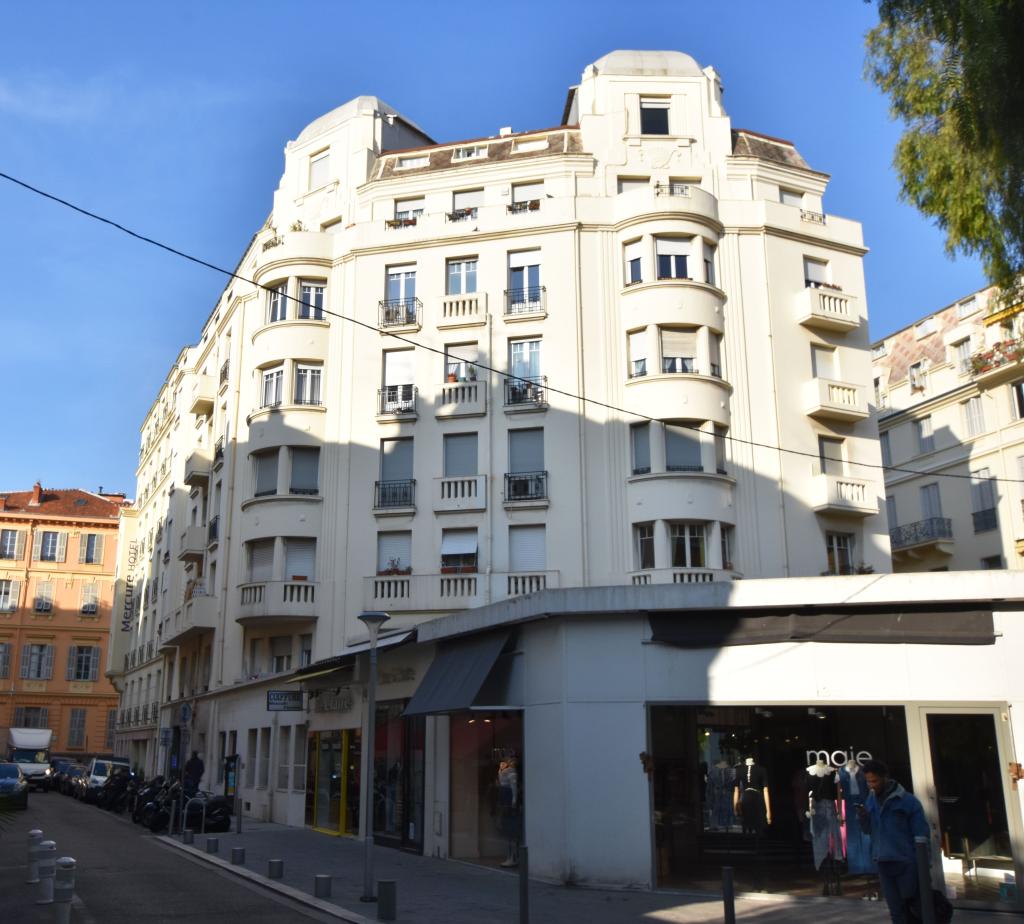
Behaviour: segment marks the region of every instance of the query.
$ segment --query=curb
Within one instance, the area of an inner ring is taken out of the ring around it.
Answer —
[[[162,835],[155,838],[159,842],[189,855],[192,859],[203,862],[244,879],[253,884],[286,897],[349,924],[377,924],[377,920],[366,917],[282,883],[278,883],[242,866],[234,865],[216,856],[181,843],[171,836]]]

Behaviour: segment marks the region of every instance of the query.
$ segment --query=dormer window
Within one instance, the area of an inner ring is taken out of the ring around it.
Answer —
[[[398,169],[414,169],[428,166],[429,162],[429,155],[422,155],[407,156],[399,158],[396,165]]]
[[[640,99],[640,127],[642,135],[669,135],[669,110],[670,102],[668,98],[653,98],[649,97]]]
[[[454,149],[452,153],[452,161],[459,161],[487,157],[488,150],[486,145],[471,145],[473,146],[462,147]]]
[[[309,190],[314,190],[326,185],[329,180],[330,163],[329,156],[329,150],[324,150],[311,156],[309,162]]]

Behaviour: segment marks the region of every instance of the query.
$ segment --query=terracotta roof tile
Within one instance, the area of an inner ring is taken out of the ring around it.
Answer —
[[[119,510],[127,502],[116,502],[95,494],[79,489],[43,489],[40,495],[40,504],[30,506],[34,491],[0,492],[0,513],[12,513],[33,515],[43,517],[77,517],[117,519]]]

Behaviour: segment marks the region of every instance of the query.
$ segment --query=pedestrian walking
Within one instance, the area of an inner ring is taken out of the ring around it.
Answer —
[[[908,907],[916,901],[919,892],[915,852],[915,836],[929,836],[929,827],[920,801],[895,780],[891,779],[886,764],[877,760],[867,760],[862,765],[865,781],[870,792],[865,804],[858,809],[862,829],[871,836],[871,857],[876,861],[882,893],[887,903],[893,924],[910,924],[917,919]]]
[[[199,756],[197,751],[193,751],[190,758],[186,763],[184,769],[184,788],[187,795],[192,795],[197,791],[201,780],[205,770],[204,764]]]

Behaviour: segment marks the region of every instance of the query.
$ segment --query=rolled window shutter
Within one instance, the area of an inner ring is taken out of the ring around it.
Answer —
[[[272,580],[274,552],[274,539],[254,541],[250,545],[250,581],[255,582],[263,582]]]
[[[542,524],[535,526],[509,526],[509,570],[514,572],[519,571],[543,571],[546,566],[546,545],[545,528]]]
[[[101,534],[97,534],[95,539],[94,556],[94,562],[101,565],[103,561],[105,537]]]
[[[70,646],[68,650],[68,654],[66,676],[66,680],[70,681],[74,679],[75,667],[77,658],[78,646]]]
[[[453,192],[453,208],[457,210],[462,209],[477,208],[483,205],[483,189],[477,189],[475,190],[466,190]]]
[[[514,430],[509,433],[509,470],[513,473],[544,471],[544,454],[543,429],[534,429]]]
[[[82,564],[86,562],[88,547],[89,534],[85,533],[80,534],[78,563]]]
[[[19,677],[22,679],[28,679],[29,673],[31,654],[31,644],[23,644],[21,651],[21,656],[19,668]]]
[[[289,538],[286,542],[285,580],[290,580],[295,577],[303,577],[310,581],[315,580],[315,561],[316,543],[314,539]]]
[[[57,562],[63,562],[66,560],[67,540],[68,536],[66,532],[59,532],[58,535]]]
[[[42,679],[48,680],[53,678],[54,647],[51,644],[44,647],[44,660],[42,674]]]
[[[683,357],[692,358],[696,356],[696,332],[687,330],[663,329],[661,333],[663,357]]]
[[[20,529],[17,533],[15,556],[18,561],[22,560],[25,552],[26,536],[26,531]]]
[[[43,535],[42,531],[36,531],[33,536],[32,556],[32,560],[36,561],[40,560],[41,550]]]
[[[396,567],[403,569],[411,567],[411,532],[380,532],[378,536],[378,571],[383,571],[389,569],[394,561]]]

